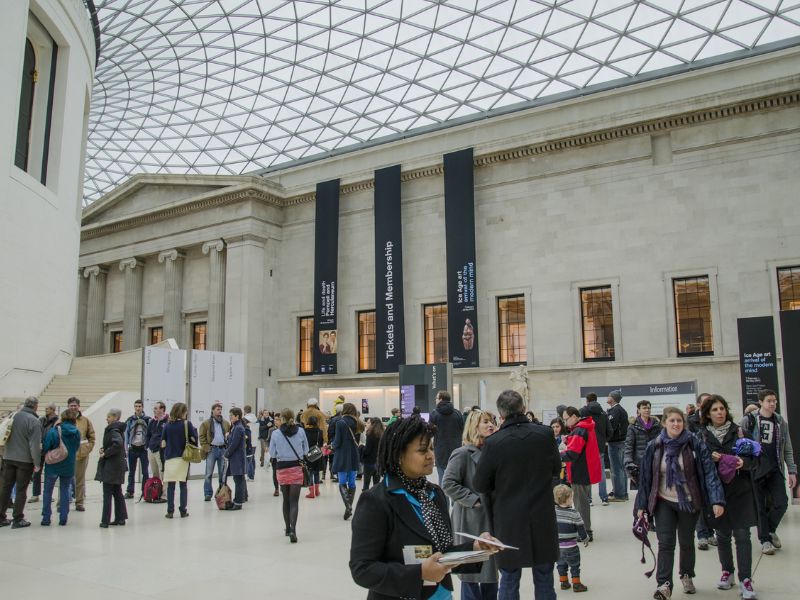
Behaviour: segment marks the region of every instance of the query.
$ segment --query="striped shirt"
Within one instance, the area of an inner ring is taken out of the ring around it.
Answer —
[[[583,521],[579,513],[573,507],[562,507],[556,504],[555,508],[558,528],[559,544],[560,548],[565,548],[577,546],[578,541],[585,541],[588,537]]]

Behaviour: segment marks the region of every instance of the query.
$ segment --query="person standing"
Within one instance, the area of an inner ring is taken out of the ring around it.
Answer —
[[[759,467],[754,474],[755,494],[758,513],[758,534],[763,554],[771,555],[782,546],[777,529],[788,507],[788,499],[786,489],[787,479],[790,490],[794,489],[797,483],[797,471],[787,422],[777,412],[777,394],[771,390],[762,390],[758,395],[760,408],[744,417],[741,423],[742,428],[760,442],[762,449]]]
[[[352,514],[352,509],[356,491],[356,478],[359,467],[359,453],[357,440],[361,432],[362,421],[358,417],[358,413],[354,404],[347,402],[342,405],[342,413],[335,426],[335,434],[332,446],[334,454],[333,472],[338,475],[339,490],[345,507],[344,520],[349,519]]]
[[[113,408],[108,411],[106,419],[107,423],[99,455],[97,479],[102,482],[103,492],[103,501],[100,528],[106,528],[110,526],[124,526],[128,517],[122,487],[125,481],[125,473],[127,469],[125,450],[125,435],[126,425],[120,421],[122,412],[118,409]],[[111,520],[113,498],[114,520]]]
[[[640,477],[640,468],[641,460],[649,443],[659,435],[662,427],[660,421],[651,415],[651,403],[647,400],[640,400],[637,404],[637,417],[628,429],[625,440],[624,465],[631,482],[631,489],[637,489]]]
[[[134,497],[134,492],[137,464],[141,464],[141,489],[143,495],[145,482],[149,477],[149,463],[147,451],[147,434],[150,418],[145,414],[142,399],[137,399],[134,403],[134,414],[127,419],[125,425],[125,446],[127,450],[128,466],[128,477],[127,488],[125,497],[129,499]]]
[[[366,492],[371,486],[379,484],[379,477],[377,468],[378,446],[384,431],[384,426],[380,418],[369,418],[365,433],[365,444],[362,452],[361,459],[363,466],[363,483],[362,492]]]
[[[608,395],[607,402],[609,407],[607,413],[609,424],[610,434],[608,440],[608,454],[611,471],[611,476],[614,496],[613,501],[618,502],[628,501],[628,485],[624,462],[625,441],[629,425],[627,412],[621,404],[622,394],[618,391],[613,391]]]
[[[59,418],[57,407],[54,403],[50,403],[45,409],[45,415],[39,417],[42,429],[42,440],[44,440],[50,429],[55,425]],[[42,481],[44,468],[41,468],[33,474],[32,483],[32,493],[28,503],[37,503],[42,490]],[[46,452],[43,449],[42,458]],[[44,465],[43,459],[40,465]]]
[[[437,428],[434,437],[434,452],[438,477],[441,483],[450,456],[454,450],[460,447],[464,424],[462,414],[452,406],[450,393],[441,389],[436,396],[437,406],[430,414],[430,422]]]
[[[564,421],[570,433],[560,450],[561,460],[567,464],[567,478],[573,489],[574,495],[573,499],[575,508],[581,516],[587,531],[590,542],[594,541],[591,523],[591,507],[589,503],[589,497],[591,486],[599,481],[602,476],[602,469],[601,460],[595,434],[595,423],[590,416],[582,417],[577,408],[569,406],[565,409],[562,415]]]
[[[227,474],[233,476],[235,488],[233,503],[229,510],[241,510],[245,499],[245,475],[247,471],[246,442],[246,435],[242,409],[234,406],[229,413],[231,428],[227,441],[227,446],[223,455],[228,461],[228,469]]]
[[[305,421],[304,432],[307,438],[307,442],[310,449],[316,446],[321,449],[324,445],[324,437],[322,429],[320,429],[318,420],[316,416],[312,414]],[[316,461],[307,461],[307,466],[310,472],[309,493],[304,497],[312,499],[320,495],[320,470],[322,467],[323,457],[319,457]]]
[[[395,407],[391,409],[391,415],[388,421],[387,420],[386,427],[387,427],[393,423],[401,417],[401,412],[400,408],[396,407]]]
[[[269,453],[274,460],[277,479],[283,498],[283,514],[285,526],[285,535],[289,537],[291,543],[297,543],[296,527],[299,510],[299,499],[304,477],[300,460],[309,450],[305,433],[295,424],[293,411],[287,408],[280,412],[281,422],[280,427],[271,433]]]
[[[473,481],[474,492],[486,495],[493,534],[506,544],[518,547],[519,551],[503,552],[497,555],[497,564],[501,573],[499,600],[518,599],[521,568],[532,568],[536,600],[555,600],[553,568],[559,557],[557,525],[552,493],[552,481],[559,476],[561,462],[551,427],[529,422],[525,415],[525,403],[519,392],[508,390],[501,393],[497,400],[497,408],[502,421],[499,431],[485,439]]]
[[[188,421],[188,409],[185,403],[178,402],[173,405],[170,411],[169,420],[163,431],[162,444],[165,462],[164,480],[167,484],[167,509],[166,518],[173,519],[175,504],[175,484],[179,484],[179,510],[181,518],[185,518],[189,516],[187,505],[188,497],[187,481],[190,463],[183,459],[183,454],[187,443],[197,444],[198,434],[192,423]]]
[[[11,525],[12,529],[30,527],[30,522],[24,519],[24,509],[27,499],[27,490],[33,474],[40,469],[42,458],[42,429],[37,415],[38,399],[30,396],[23,402],[23,407],[14,414],[9,437],[5,444],[3,459],[3,481],[0,493],[0,527]],[[6,518],[7,511],[12,505],[12,488],[16,488],[16,494],[13,503],[13,521]]]
[[[260,458],[259,463],[261,468],[265,466],[265,456],[268,450],[268,443],[270,430],[274,423],[267,410],[263,409],[259,415],[258,421],[259,431],[258,436],[260,452]]]
[[[202,422],[199,433],[201,453],[201,458],[205,460],[204,498],[206,502],[210,501],[213,495],[212,478],[216,466],[218,476],[218,486],[222,487],[224,476],[224,458],[226,443],[226,439],[231,427],[229,422],[222,417],[222,403],[216,403],[212,405],[210,418]]]
[[[80,400],[75,397],[68,398],[68,408],[76,415],[76,426],[81,435],[81,440],[79,449],[76,457],[75,480],[74,487],[75,505],[76,511],[81,512],[85,510],[84,505],[86,490],[86,473],[88,465],[88,459],[95,445],[96,436],[94,428],[90,420],[83,416],[80,410]]]
[[[54,426],[49,429],[43,441],[43,455],[59,446],[63,442],[68,454],[61,462],[45,464],[44,487],[42,505],[42,515],[41,526],[47,526],[51,525],[52,507],[52,497],[56,482],[59,481],[59,526],[66,526],[69,512],[71,480],[74,476],[76,455],[80,444],[80,434],[75,425],[75,415],[67,408],[62,414]]]
[[[585,417],[590,416],[594,422],[595,428],[595,433],[600,459],[600,478],[598,482],[598,492],[603,506],[608,506],[609,497],[607,491],[604,457],[606,453],[607,445],[607,440],[611,433],[609,421],[608,417],[597,400],[597,395],[593,393],[589,393],[586,397],[586,404],[580,411],[580,416]],[[589,489],[589,497],[591,503],[591,489]],[[590,529],[590,525],[587,522],[586,526]]]
[[[146,441],[149,469],[149,473],[163,482],[164,460],[164,452],[161,444],[164,428],[167,424],[168,418],[166,411],[166,406],[162,401],[157,401],[154,405],[154,414],[148,424]]]

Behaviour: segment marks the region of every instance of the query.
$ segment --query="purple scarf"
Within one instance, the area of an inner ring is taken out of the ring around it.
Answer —
[[[691,436],[686,429],[675,439],[669,437],[665,428],[659,435],[664,448],[664,457],[666,464],[666,486],[671,487],[676,489],[678,497],[679,510],[683,512],[693,512],[695,509],[688,497],[687,490],[687,480],[684,472],[681,468],[679,461],[679,457],[683,449],[691,440]]]
[[[653,426],[655,422],[650,419],[649,418],[647,422],[644,422],[642,418],[639,416],[637,418],[644,428],[644,429],[649,431]]]

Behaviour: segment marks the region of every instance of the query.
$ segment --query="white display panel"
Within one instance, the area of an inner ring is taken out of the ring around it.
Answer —
[[[192,350],[190,358],[190,419],[197,425],[210,417],[211,406],[219,401],[223,407],[223,413],[226,417],[232,407],[242,407],[245,403],[245,381],[244,354],[208,351]]]
[[[186,401],[186,351],[177,349],[152,346],[143,347],[142,370],[142,383],[141,396],[146,414],[152,415],[155,402],[159,401],[164,402],[168,412],[174,403]]]

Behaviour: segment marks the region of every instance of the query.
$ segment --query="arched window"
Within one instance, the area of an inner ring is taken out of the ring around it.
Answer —
[[[23,170],[27,170],[30,145],[30,139],[33,116],[33,110],[34,90],[37,79],[36,56],[33,45],[30,40],[26,38],[23,72],[22,76],[16,145],[15,160],[16,166]]]

